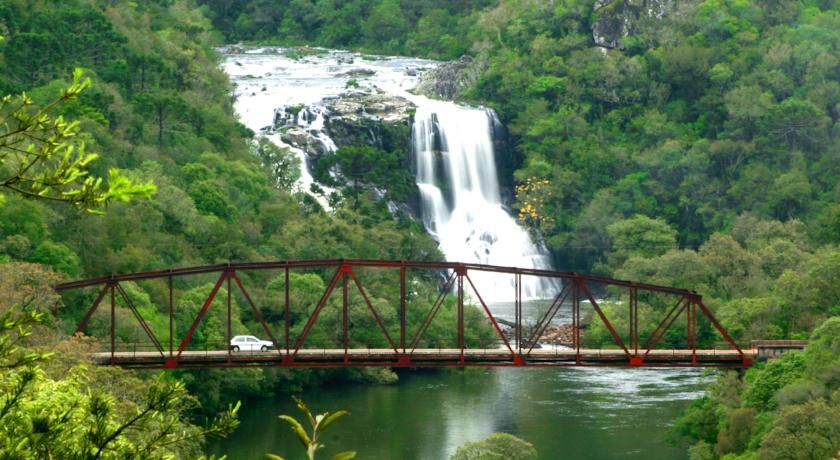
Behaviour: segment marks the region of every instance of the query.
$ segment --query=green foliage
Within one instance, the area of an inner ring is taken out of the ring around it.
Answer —
[[[400,150],[388,150],[364,144],[339,148],[335,154],[320,159],[315,175],[319,181],[335,186],[339,185],[328,173],[329,169],[336,166],[344,178],[350,182],[342,187],[344,196],[352,198],[354,209],[360,209],[360,197],[364,190],[366,185],[372,185],[388,191],[391,198],[401,201],[405,201],[409,199],[415,188],[413,178],[409,171],[404,152]]]
[[[51,266],[57,271],[65,274],[71,277],[76,277],[79,273],[79,258],[71,249],[62,244],[45,241],[36,247],[28,258],[30,261]]]
[[[614,249],[611,254],[613,264],[618,266],[630,257],[634,256],[646,258],[650,258],[663,254],[676,246],[676,232],[664,221],[653,219],[641,215],[637,215],[632,218],[612,223],[607,227],[607,231],[613,242]]]
[[[254,147],[256,154],[261,158],[263,163],[272,173],[272,177],[278,187],[285,190],[290,190],[301,176],[301,168],[305,167],[297,156],[287,148],[280,148],[267,139],[261,137]]]
[[[18,97],[6,96],[0,100],[0,188],[34,198],[67,202],[96,213],[96,209],[113,202],[124,202],[137,197],[148,197],[156,191],[152,183],[136,184],[117,169],[111,169],[108,174],[108,186],[103,186],[103,179],[89,174],[90,165],[99,155],[87,153],[85,143],[76,143],[73,139],[79,135],[79,122],[66,122],[63,116],[53,117],[50,113],[56,108],[79,97],[91,84],[91,79],[82,80],[82,72],[78,68],[73,76],[73,83],[61,91],[59,98],[41,108],[35,108],[33,100],[25,93]]]
[[[331,413],[327,412],[320,414],[314,415],[303,401],[294,397],[297,406],[305,415],[308,422],[311,428],[311,433],[308,433],[304,427],[298,420],[291,416],[287,415],[280,415],[279,418],[289,424],[291,428],[306,451],[308,460],[315,460],[317,451],[325,446],[318,441],[325,430],[339,419],[349,414],[349,412],[342,410]],[[346,451],[334,455],[331,460],[350,460],[356,457],[356,452],[352,451]],[[280,456],[268,453],[267,458],[274,460],[284,460]]]
[[[838,426],[837,421],[840,416],[840,338],[840,317],[831,317],[816,328],[804,352],[791,352],[749,370],[743,383],[735,373],[724,373],[709,389],[709,395],[691,405],[676,423],[671,433],[697,442],[690,450],[691,459],[741,458],[778,459],[785,458],[829,458],[838,450]]]
[[[533,445],[515,436],[505,433],[493,433],[483,440],[477,441],[469,442],[459,447],[455,453],[450,457],[450,460],[491,460],[496,459],[503,460],[533,460],[537,459],[537,452]]]
[[[758,455],[759,459],[795,459],[828,458],[835,455],[840,447],[840,426],[837,422],[840,418],[840,392],[836,391],[829,402],[824,399],[815,399],[800,405],[790,406],[782,410],[771,429],[762,440]]]
[[[468,32],[476,20],[475,12],[493,3],[488,0],[467,3],[432,0],[402,2],[395,0],[351,1],[323,0],[284,0],[280,2],[264,0],[252,0],[237,2],[214,0],[202,0],[198,3],[206,5],[214,25],[231,41],[247,40],[290,45],[311,44],[336,48],[362,48],[369,51],[388,54],[419,55],[448,59],[457,58],[469,49]]]
[[[188,394],[183,383],[161,377],[144,383],[145,391],[132,394],[138,383],[125,372],[112,375],[109,386],[96,381],[96,373],[83,364],[74,366],[56,378],[50,376],[38,365],[47,365],[52,356],[26,347],[34,326],[43,321],[45,315],[37,310],[21,312],[12,307],[0,315],[0,385],[0,432],[4,441],[0,446],[0,456],[7,458],[76,458],[80,459],[121,458],[193,458],[199,454],[202,441],[207,436],[227,435],[236,428],[239,405],[232,406],[223,414],[212,419],[203,429],[188,422],[186,414],[197,406],[197,401]]]
[[[770,362],[763,368],[749,371],[746,379],[747,383],[744,393],[744,405],[766,411],[776,408],[777,404],[772,397],[778,390],[802,376],[804,361],[803,355],[796,353],[786,353],[781,357]]]

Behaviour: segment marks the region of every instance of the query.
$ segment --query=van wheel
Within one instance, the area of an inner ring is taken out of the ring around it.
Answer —
[[[232,346],[231,350],[234,352],[237,352],[241,349],[237,346]]]

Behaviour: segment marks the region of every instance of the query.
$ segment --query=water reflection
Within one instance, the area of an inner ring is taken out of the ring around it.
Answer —
[[[557,369],[480,369],[441,371],[416,371],[402,373],[400,385],[335,387],[307,393],[303,395],[317,411],[348,409],[352,415],[333,427],[325,442],[329,446],[323,453],[324,459],[341,449],[356,449],[362,459],[403,459],[436,460],[445,459],[465,442],[480,439],[493,432],[504,431],[522,437],[535,445],[544,459],[591,459],[595,458],[666,459],[685,458],[685,450],[669,445],[665,440],[665,432],[689,400],[702,396],[703,371],[672,369]],[[290,430],[275,419],[277,414],[296,412],[291,402],[283,399],[247,404],[242,414],[242,426],[233,436],[212,446],[212,453],[228,453],[230,458],[260,458],[266,451],[297,456],[300,448]]]

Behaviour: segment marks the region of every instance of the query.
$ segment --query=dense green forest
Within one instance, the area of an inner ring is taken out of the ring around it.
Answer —
[[[469,51],[472,43],[470,33],[478,20],[481,10],[496,4],[497,0],[423,0],[411,1],[389,0],[246,0],[199,0],[216,28],[231,42],[243,41],[283,45],[311,45],[360,50],[381,54],[431,57],[444,60],[456,58]]]
[[[92,84],[53,108],[49,115],[79,121],[78,134],[66,141],[102,156],[87,167],[92,175],[138,184],[132,201],[111,200],[100,217],[81,207],[28,198],[9,188],[0,189],[0,313],[37,308],[50,313],[23,343],[40,351],[69,348],[65,340],[93,296],[68,299],[55,309],[56,298],[33,295],[62,279],[217,262],[351,257],[432,260],[442,257],[420,225],[406,218],[392,218],[385,206],[357,186],[371,177],[353,178],[352,197],[326,213],[308,197],[290,192],[295,162],[278,160],[289,153],[252,142],[255,135],[233,118],[229,85],[212,46],[237,41],[284,45],[316,45],[444,59],[470,54],[479,77],[464,98],[495,108],[513,136],[523,222],[548,244],[557,267],[696,289],[741,345],[757,338],[812,338],[808,350],[750,370],[744,380],[726,373],[680,422],[674,431],[694,444],[692,458],[771,458],[787,449],[826,456],[838,449],[840,330],[840,184],[840,2],[831,0],[718,0],[640,3],[664,6],[662,18],[634,15],[639,25],[615,47],[596,46],[592,29],[607,16],[632,12],[640,2],[580,0],[421,0],[245,0],[0,0],[0,96],[26,94],[37,108],[59,99],[79,68]],[[230,372],[211,370],[178,374],[205,407],[170,407],[174,418],[221,412],[235,399],[272,391],[289,392],[330,379],[393,380],[392,372],[298,372],[253,370]],[[32,400],[67,387],[80,394],[105,382],[123,382],[133,390],[107,396],[134,410],[147,401],[137,377],[117,370],[99,371],[89,379],[80,377],[81,354],[63,353],[46,362],[24,363],[15,368],[44,372],[2,374],[0,389],[29,387]],[[125,286],[144,315],[154,316],[166,293],[157,286],[143,283]],[[328,274],[316,272],[295,275],[302,308],[316,303]],[[178,285],[180,328],[212,286]],[[283,289],[282,279],[253,279],[258,299]],[[235,332],[258,331],[252,312],[238,309]],[[643,335],[655,325],[657,302],[642,302]],[[594,323],[586,338],[594,347],[610,343],[608,332]],[[223,334],[207,325],[197,337],[197,346],[223,340]],[[119,340],[133,342],[142,332],[122,320]],[[3,102],[0,118],[8,120],[20,98]],[[175,454],[193,456],[202,433]],[[720,341],[709,327],[700,330],[702,344]],[[488,330],[476,328],[469,337],[477,343],[488,339]],[[268,155],[289,167],[276,169],[260,163]],[[16,165],[0,161],[0,184]],[[678,330],[665,339],[677,345],[686,339]],[[159,385],[180,393],[174,379]],[[367,146],[344,151],[368,155]],[[604,307],[618,318],[618,303]],[[151,324],[163,337],[166,324]],[[335,340],[325,329],[318,340]],[[95,318],[92,327],[104,327],[104,319]],[[447,340],[443,331],[431,340]],[[121,305],[119,317],[131,316]]]

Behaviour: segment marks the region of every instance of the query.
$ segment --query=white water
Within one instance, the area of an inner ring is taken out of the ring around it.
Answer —
[[[418,82],[418,74],[437,65],[434,61],[397,57],[368,57],[341,51],[325,51],[321,54],[298,59],[287,56],[288,50],[277,48],[262,48],[249,50],[228,50],[223,66],[236,85],[236,111],[245,125],[281,146],[291,148],[306,167],[308,158],[304,150],[282,140],[274,130],[276,124],[308,133],[326,152],[335,151],[335,145],[324,128],[325,100],[346,93],[349,80],[356,80],[361,88],[375,88],[406,98],[417,106],[412,136],[418,186],[422,202],[422,217],[425,227],[439,242],[441,250],[449,261],[544,269],[551,269],[549,259],[503,206],[493,150],[492,127],[496,121],[491,110],[460,106],[450,102],[433,100],[408,93]],[[501,301],[514,299],[514,281],[512,276],[473,273],[472,278],[483,298]],[[527,299],[552,296],[558,286],[532,277],[523,277],[522,294]],[[302,192],[309,192],[313,179],[305,166],[296,188]],[[287,113],[286,108],[302,104],[307,108],[296,115]],[[324,196],[315,196],[324,207],[328,207]]]
[[[441,249],[450,261],[544,269],[551,269],[548,256],[535,245],[530,236],[503,207],[500,191],[491,128],[496,121],[493,111],[459,106],[449,102],[414,99],[418,106],[413,127],[413,142],[417,173],[417,184],[421,194],[424,225],[439,240]],[[475,281],[482,295],[501,300],[514,298],[513,277],[482,273]],[[547,290],[555,286],[541,279],[524,277],[522,293],[526,299],[544,297],[551,294]]]

